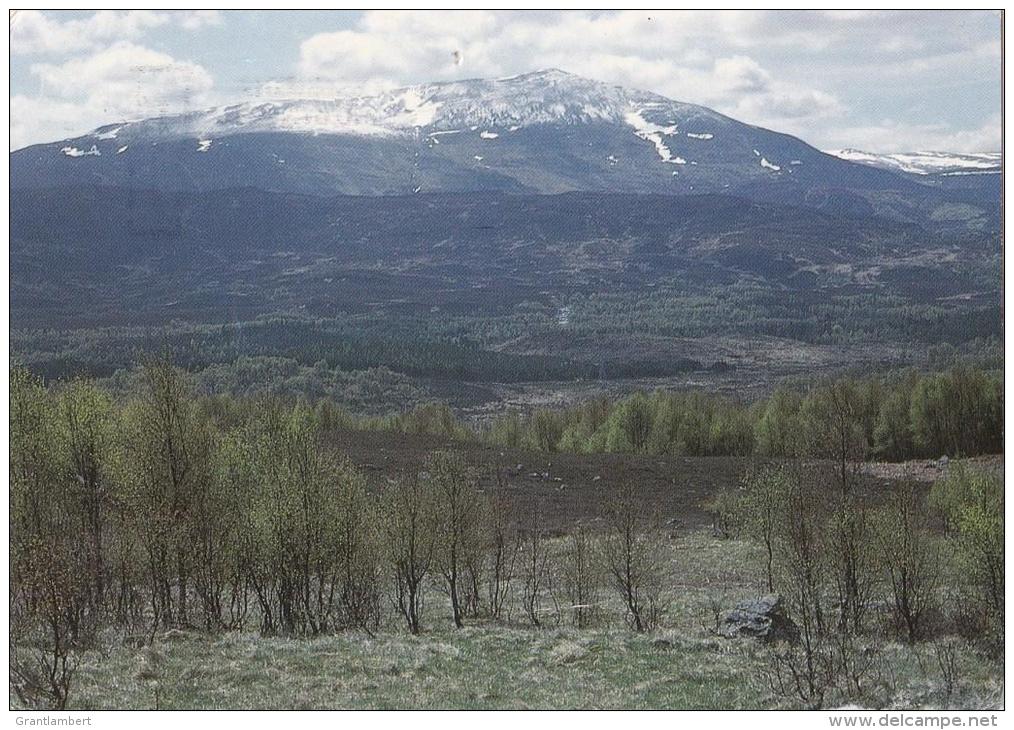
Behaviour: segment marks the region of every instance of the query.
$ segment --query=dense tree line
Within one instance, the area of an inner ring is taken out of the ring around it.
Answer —
[[[246,402],[251,408],[229,408],[229,399],[201,398],[184,372],[161,360],[145,365],[133,394],[118,401],[93,383],[79,380],[49,388],[23,369],[13,369],[11,385],[10,518],[11,540],[11,689],[24,703],[65,707],[79,652],[95,644],[103,627],[117,627],[141,645],[182,627],[212,632],[254,628],[266,635],[311,636],[349,630],[375,631],[393,608],[413,634],[424,630],[425,597],[436,590],[446,595],[453,623],[459,627],[478,617],[506,618],[516,609],[536,625],[548,620],[547,606],[558,607],[561,596],[552,578],[558,551],[540,522],[538,504],[521,514],[499,480],[495,489],[480,487],[480,473],[453,452],[434,452],[420,473],[407,476],[378,494],[367,489],[365,478],[324,437],[341,416],[324,405],[314,408],[270,398]],[[644,631],[657,623],[662,606],[659,572],[629,571],[612,582],[625,597],[633,626]],[[604,516],[616,529],[609,554],[634,566],[647,559],[645,536],[655,529],[627,505]],[[568,589],[588,598],[590,548],[576,557]]]
[[[468,334],[435,332],[424,322],[404,321],[383,330],[356,322],[271,318],[254,322],[215,326],[182,325],[148,330],[136,328],[92,330],[69,333],[21,333],[14,349],[34,373],[48,381],[76,377],[108,377],[168,348],[175,362],[189,371],[212,369],[219,374],[241,361],[287,360],[299,367],[324,368],[340,372],[389,370],[404,376],[471,382],[496,382],[567,381],[603,378],[659,377],[704,369],[702,362],[688,358],[641,357],[604,366],[594,358],[581,359],[557,355],[519,354],[484,346]]]
[[[865,458],[894,461],[917,458],[964,457],[1003,452],[1003,391],[1000,373],[959,364],[943,372],[921,373],[913,370],[889,375],[821,381],[808,387],[781,387],[766,397],[747,403],[724,396],[692,391],[638,392],[622,399],[594,398],[571,407],[552,409],[538,408],[526,413],[514,410],[489,422],[478,425],[461,420],[447,404],[427,403],[393,415],[360,418],[327,402],[316,404],[324,423],[339,428],[356,428],[440,436],[454,439],[477,440],[508,448],[548,452],[666,454],[688,456],[758,456],[786,458],[819,456],[810,439],[828,418],[829,401],[847,402]]]
[[[684,277],[648,288],[622,289],[594,294],[539,295],[510,307],[463,312],[439,309],[430,313],[392,308],[369,317],[351,312],[318,319],[277,314],[246,322],[206,325],[175,321],[157,327],[101,328],[74,331],[22,330],[12,334],[12,352],[46,380],[78,376],[107,377],[136,363],[143,355],[171,347],[176,362],[190,371],[233,362],[242,357],[282,357],[309,368],[322,361],[329,367],[346,371],[385,367],[402,375],[483,382],[514,382],[663,376],[698,370],[714,363],[670,356],[674,338],[754,338],[761,335],[820,345],[865,345],[872,356],[885,343],[915,345],[917,361],[924,348],[939,348],[942,343],[959,346],[964,353],[994,362],[1002,358],[1002,319],[993,274],[986,270],[970,278],[985,276],[979,284],[968,283],[967,291],[984,292],[967,302],[889,295],[843,284],[840,289],[800,288],[790,297],[749,280],[689,287]],[[638,341],[659,341],[660,345],[614,359],[600,344],[636,336]],[[537,354],[540,346],[562,337],[568,342],[567,354]],[[528,354],[511,352],[511,343],[523,343]],[[564,326],[558,320],[561,307],[570,313]]]
[[[807,438],[826,422],[829,398],[848,403],[866,456],[891,461],[947,455],[964,457],[1002,452],[1003,392],[1000,374],[960,366],[941,373],[922,374],[912,371],[894,377],[848,378],[817,384],[805,390],[780,388],[770,396],[748,404],[725,397],[702,393],[662,391],[635,394],[617,401],[601,398],[561,410],[538,409],[529,414],[511,413],[495,421],[481,437],[506,447],[548,451],[651,453],[694,456],[751,455],[786,457],[817,455]]]

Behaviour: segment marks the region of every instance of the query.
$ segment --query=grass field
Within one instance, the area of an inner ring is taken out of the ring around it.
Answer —
[[[756,547],[747,541],[717,539],[697,529],[673,540],[672,604],[661,629],[642,635],[625,628],[618,603],[603,592],[596,626],[580,630],[567,625],[566,617],[549,612],[543,629],[526,625],[518,614],[499,624],[475,620],[459,631],[453,628],[445,599],[435,592],[425,606],[425,634],[412,637],[392,614],[378,634],[352,633],[303,640],[260,636],[252,631],[213,636],[178,631],[157,637],[152,647],[135,648],[121,637],[105,636],[99,648],[83,653],[71,693],[71,709],[161,709],[518,708],[568,709],[587,708],[700,709],[795,708],[799,703],[773,693],[767,679],[768,648],[752,639],[729,640],[714,635],[715,613],[764,592]],[[1003,705],[1002,665],[957,639],[939,639],[954,648],[955,681],[950,691],[932,642],[909,647],[874,634],[865,649],[875,662],[862,707],[992,709]],[[828,707],[846,705],[846,700],[830,694]]]

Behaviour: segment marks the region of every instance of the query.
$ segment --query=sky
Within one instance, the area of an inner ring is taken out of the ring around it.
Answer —
[[[11,149],[81,135],[103,124],[157,116],[255,98],[329,97],[430,81],[505,76],[551,67],[710,107],[742,121],[793,134],[822,149],[851,147],[878,152],[933,150],[967,152],[999,150],[1001,133],[1001,17],[994,11],[292,11],[23,11],[11,19]]]

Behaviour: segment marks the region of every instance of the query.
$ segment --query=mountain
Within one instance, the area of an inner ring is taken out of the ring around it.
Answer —
[[[92,184],[175,191],[202,191],[249,186],[269,191],[318,195],[400,195],[426,193],[502,191],[517,194],[554,194],[577,191],[675,195],[722,193],[764,202],[780,202],[832,212],[885,215],[906,222],[934,221],[957,228],[997,228],[997,206],[974,197],[958,201],[969,206],[957,220],[948,214],[949,197],[908,177],[826,154],[791,136],[742,123],[710,109],[553,70],[500,79],[423,84],[376,95],[332,99],[242,103],[194,113],[106,125],[83,137],[21,149],[11,154],[11,186],[29,188]]]
[[[932,151],[905,153],[890,153],[880,154],[848,148],[839,150],[827,150],[828,154],[850,161],[864,164],[883,169],[923,176],[939,175],[946,176],[987,175],[999,175],[1002,170],[1002,153],[997,152],[979,153],[956,153]]]
[[[550,70],[506,79],[426,84],[368,97],[245,103],[189,114],[107,125],[82,137],[11,152],[10,302],[12,329],[236,321],[277,315],[331,318],[440,341],[466,336],[507,351],[534,337],[531,352],[554,351],[555,311],[598,312],[584,323],[580,358],[595,361],[605,326],[626,335],[636,328],[653,357],[682,359],[678,338],[761,332],[793,337],[869,339],[890,329],[894,337],[981,336],[997,330],[990,303],[997,288],[1000,195],[980,184],[939,184],[934,176],[888,170],[826,154],[791,136],[742,123],[706,108]],[[968,175],[947,180],[998,180],[999,175]],[[622,337],[616,336],[616,358],[627,357]]]
[[[942,213],[959,219],[963,212],[978,216],[974,211],[991,210],[992,228],[994,233],[998,233],[999,213],[998,205],[1002,194],[1002,152],[975,153],[925,152],[878,154],[847,148],[827,152],[840,158],[880,169],[894,171],[924,186],[946,191],[944,195],[949,202],[938,207],[930,217],[939,219]]]

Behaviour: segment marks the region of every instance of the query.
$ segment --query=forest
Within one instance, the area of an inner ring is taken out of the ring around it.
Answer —
[[[749,402],[709,393],[667,390],[643,391],[622,399],[596,398],[565,408],[536,408],[524,413],[514,410],[497,418],[476,424],[461,419],[443,403],[428,403],[399,414],[367,417],[357,416],[325,399],[313,406],[322,423],[340,427],[444,436],[516,449],[547,452],[663,454],[702,457],[706,456],[819,457],[802,436],[816,431],[841,408],[856,432],[854,460],[902,461],[916,458],[965,457],[1002,452],[1003,386],[1001,373],[960,365],[941,372],[920,373],[911,369],[886,376],[830,379],[795,388],[783,385],[770,395]],[[226,422],[243,420],[247,402],[228,397],[208,399],[218,418]]]
[[[81,662],[102,664],[109,641],[154,652],[181,631],[212,637],[254,632],[263,637],[426,635],[441,620],[455,628],[572,626],[578,632],[616,625],[635,635],[656,633],[681,621],[680,576],[690,569],[681,539],[631,480],[606,498],[595,519],[549,530],[540,499],[519,491],[494,461],[475,467],[452,447],[425,454],[419,467],[375,488],[328,437],[358,429],[436,434],[513,449],[764,456],[714,496],[715,539],[743,542],[762,568],[765,589],[781,596],[794,633],[755,656],[773,701],[806,707],[872,699],[884,690],[887,661],[875,647],[885,635],[916,652],[925,645],[952,684],[958,654],[971,651],[990,667],[1002,653],[1004,603],[1002,478],[992,471],[956,463],[930,489],[902,483],[886,491],[871,487],[861,468],[871,454],[884,459],[992,454],[1002,447],[1002,390],[999,375],[963,366],[939,373],[817,382],[804,392],[783,391],[748,405],[713,396],[660,392],[506,417],[479,429],[462,424],[446,407],[430,406],[388,418],[351,417],[323,398],[314,405],[289,399],[199,396],[191,376],[164,358],[145,363],[131,393],[114,394],[84,379],[46,384],[22,368],[11,371],[11,700],[25,707],[73,707]]]

